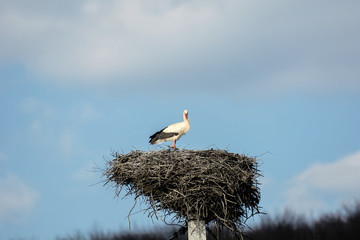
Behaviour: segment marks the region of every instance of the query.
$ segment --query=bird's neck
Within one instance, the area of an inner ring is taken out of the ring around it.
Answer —
[[[190,123],[190,121],[188,117],[184,116],[184,122],[189,123]]]

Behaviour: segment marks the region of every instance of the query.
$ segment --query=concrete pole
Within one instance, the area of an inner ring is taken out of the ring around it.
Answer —
[[[188,221],[188,240],[206,240],[206,230],[205,221],[203,220],[194,219]]]

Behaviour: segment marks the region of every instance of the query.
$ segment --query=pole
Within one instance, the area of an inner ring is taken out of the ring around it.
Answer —
[[[188,221],[188,240],[206,240],[206,231],[205,220],[193,219]]]

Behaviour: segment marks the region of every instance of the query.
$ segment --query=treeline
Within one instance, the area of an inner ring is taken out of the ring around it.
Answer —
[[[311,221],[307,221],[306,218],[294,214],[289,212],[285,213],[279,217],[273,218],[266,218],[260,225],[255,227],[252,231],[249,230],[245,233],[249,239],[260,240],[317,240],[349,240],[360,239],[360,204],[358,204],[353,208],[344,208],[344,213],[330,214],[322,215],[319,219]]]
[[[267,216],[263,217],[262,223],[251,229],[244,230],[244,239],[257,240],[345,240],[349,240],[360,239],[360,203],[353,208],[344,208],[343,213],[331,214],[326,214],[315,220],[307,221],[305,218],[289,212],[286,212],[280,216],[272,218]],[[79,232],[63,237],[58,237],[57,240],[166,240],[172,237],[176,229],[170,228],[162,228],[140,233],[127,232],[111,233],[105,233],[100,230],[95,230],[87,234]],[[233,239],[232,234],[224,229],[220,235],[222,240]],[[216,240],[216,230],[212,228],[212,234],[208,233],[207,239],[212,240]],[[176,239],[183,240],[187,239],[187,232]]]
[[[69,234],[65,237],[57,237],[56,240],[165,240],[169,239],[176,230],[174,229],[159,228],[159,229],[151,231],[140,232],[136,233],[128,231],[124,232],[112,233],[106,233],[100,230],[94,230],[86,234],[82,233],[83,232],[78,231],[72,234]]]

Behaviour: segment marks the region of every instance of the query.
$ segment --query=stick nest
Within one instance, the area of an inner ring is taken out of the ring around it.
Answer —
[[[150,217],[159,217],[163,220],[170,215],[179,221],[189,220],[193,218],[204,219],[206,223],[214,222],[222,224],[232,230],[236,230],[243,225],[248,218],[259,212],[260,191],[258,179],[260,175],[258,171],[258,161],[254,158],[222,150],[190,150],[182,149],[174,151],[170,149],[146,152],[138,150],[125,154],[113,153],[114,159],[107,162],[107,167],[102,175],[106,178],[105,184],[115,186],[117,196],[125,190],[125,196],[135,196],[135,203],[139,197],[148,204],[147,211]]]

